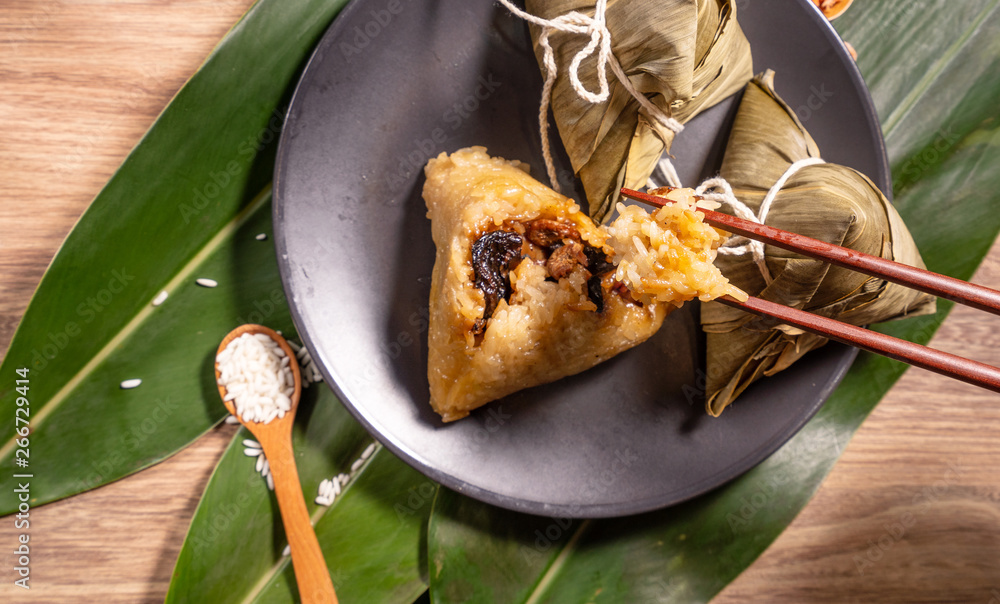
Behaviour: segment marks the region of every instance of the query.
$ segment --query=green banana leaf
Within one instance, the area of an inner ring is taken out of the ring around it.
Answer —
[[[291,4],[264,0],[249,10],[174,99],[80,219],[45,274],[17,330],[0,370],[10,376],[19,368],[28,369],[32,451],[39,452],[23,470],[33,473],[32,504],[38,505],[99,486],[160,461],[194,440],[225,415],[209,371],[214,352],[222,336],[235,325],[255,319],[286,331],[292,327],[279,280],[272,245],[255,239],[257,232],[270,232],[269,201],[274,146],[283,120],[283,108],[303,61],[345,0],[311,0]],[[19,394],[12,379],[0,384],[0,465],[15,467],[14,410]],[[10,491],[2,496],[0,515],[16,510],[16,498]],[[214,278],[219,287],[205,288],[194,284],[195,278]],[[137,389],[120,389],[121,381],[136,378],[144,380]],[[164,289],[170,297],[156,308],[150,302]]]
[[[340,473],[350,474],[352,464],[372,440],[324,384],[315,384],[304,391],[293,437],[297,466],[307,504],[339,597],[343,602],[411,602],[427,589],[420,546],[436,485],[381,448],[359,470],[329,508],[314,504],[320,481]],[[240,429],[220,461],[197,508],[174,571],[166,602],[293,602],[299,599],[290,558],[281,554],[286,545],[276,501],[255,469],[255,459],[245,456],[243,440],[253,436]]]
[[[898,362],[863,352],[833,395],[812,421],[768,460],[735,481],[698,499],[661,511],[623,519],[580,522],[524,516],[494,508],[441,489],[428,527],[431,591],[434,602],[704,602],[710,600],[765,550],[808,502],[860,424],[907,367]],[[878,107],[896,180],[896,206],[912,231],[929,269],[968,280],[998,234],[1000,218],[995,211],[1000,185],[1000,130],[995,99],[1000,89],[1000,58],[992,48],[1000,31],[1000,2],[981,0],[960,3],[927,0],[909,3],[874,0],[855,4],[836,24],[841,34],[857,48],[861,68]],[[919,343],[927,343],[952,305],[942,301],[936,314],[880,326],[876,329]]]

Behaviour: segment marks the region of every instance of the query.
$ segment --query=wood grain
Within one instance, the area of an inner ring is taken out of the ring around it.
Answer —
[[[1000,604],[1000,400],[996,395],[919,370],[910,370],[864,424],[812,502],[767,552],[716,599],[716,603],[966,602]],[[141,0],[124,3],[107,0],[4,0],[0,18],[0,162],[5,185],[0,210],[0,350],[5,350],[36,284],[74,222],[173,95],[246,8],[250,0]],[[162,601],[190,518],[210,473],[234,429],[229,427],[210,433],[172,459],[120,482],[32,511],[32,591],[12,587],[13,550],[17,533],[10,518],[0,520],[0,601],[58,602],[99,601],[107,604]],[[1000,367],[1000,319],[959,307],[931,343],[937,347]],[[1000,288],[1000,247],[995,245],[975,281]]]

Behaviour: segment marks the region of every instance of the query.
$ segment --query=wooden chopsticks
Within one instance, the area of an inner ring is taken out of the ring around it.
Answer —
[[[899,263],[772,227],[714,211],[698,209],[705,214],[705,222],[721,229],[807,256],[907,286],[924,292],[996,314],[1000,314],[1000,291]],[[758,315],[776,318],[783,323],[850,345],[1000,393],[1000,369],[991,366],[880,333],[754,297],[743,303],[729,296],[722,296],[717,301]],[[624,188],[620,192],[625,197],[657,206],[673,203],[668,199]]]
[[[864,253],[715,211],[698,209],[705,214],[705,222],[724,230],[839,266],[877,277],[975,308],[1000,315],[1000,291]],[[628,189],[621,189],[622,196],[661,207],[671,200]]]

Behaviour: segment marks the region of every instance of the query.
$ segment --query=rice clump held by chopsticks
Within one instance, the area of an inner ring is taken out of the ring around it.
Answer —
[[[291,397],[294,391],[294,375],[289,365],[290,360],[282,348],[268,334],[251,334],[247,333],[231,341],[216,358],[219,374],[218,384],[226,389],[225,401],[233,401],[236,413],[245,421],[265,423],[284,416],[291,408]]]
[[[673,201],[649,214],[642,207],[618,204],[619,217],[608,227],[609,241],[613,249],[616,268],[615,278],[626,285],[633,295],[645,303],[655,300],[680,306],[686,301],[697,298],[705,302],[724,295],[728,295],[745,302],[748,294],[731,284],[714,264],[718,249],[724,240],[724,234],[703,221],[704,216],[698,209],[693,191],[689,189],[676,189],[664,195]]]

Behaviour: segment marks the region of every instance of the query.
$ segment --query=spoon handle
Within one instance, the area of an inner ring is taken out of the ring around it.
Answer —
[[[269,462],[279,507],[289,545],[301,602],[305,604],[337,604],[337,599],[328,569],[309,517],[292,451],[290,437],[284,442],[261,443]],[[270,449],[267,444],[274,444]]]

